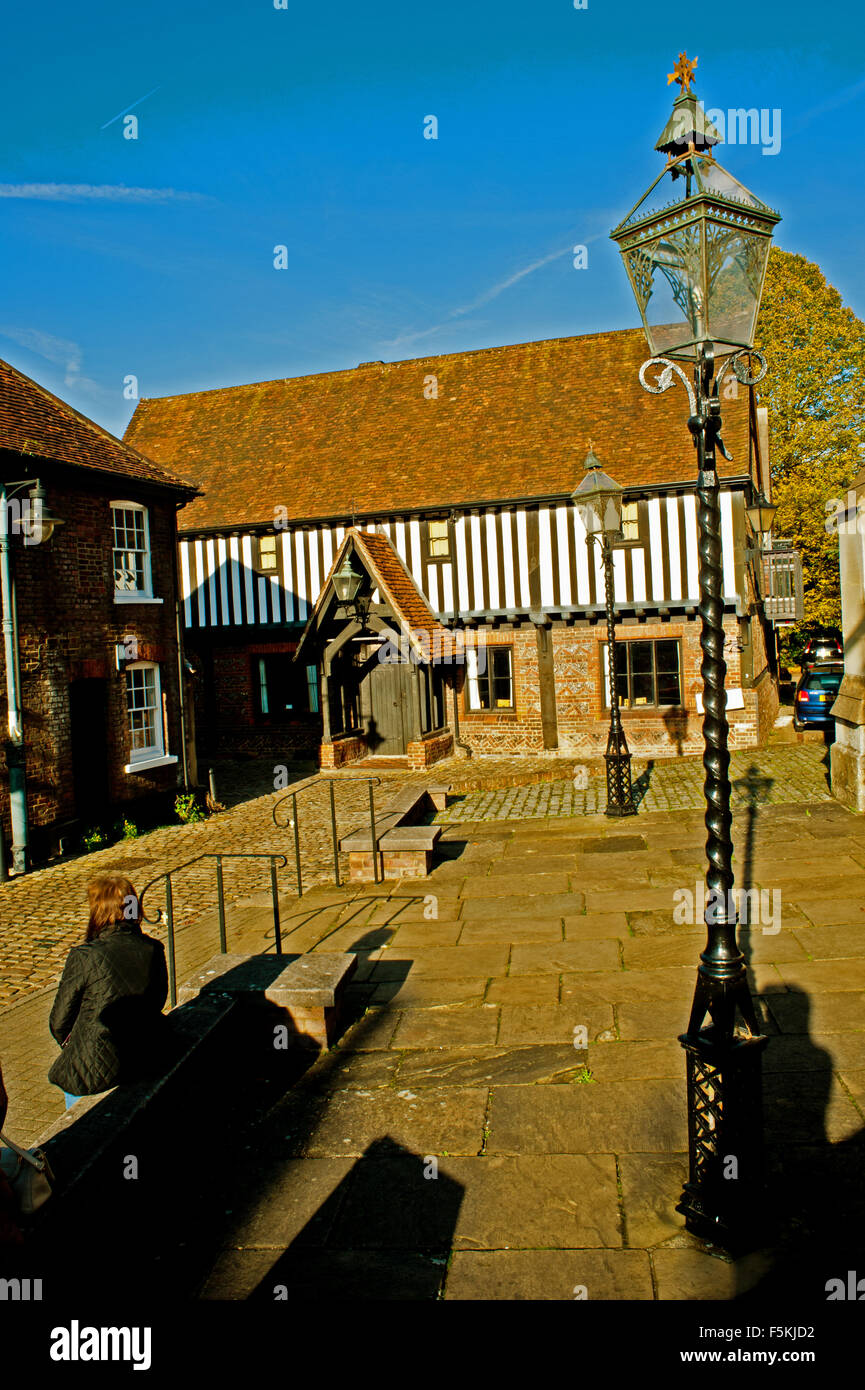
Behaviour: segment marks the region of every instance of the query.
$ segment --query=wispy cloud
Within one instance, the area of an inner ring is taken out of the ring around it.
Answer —
[[[131,203],[162,203],[175,201],[194,202],[213,201],[205,195],[170,188],[162,189],[139,188],[120,185],[63,184],[57,183],[29,183],[25,184],[0,184],[0,198],[28,199],[58,202],[101,201]]]
[[[865,76],[856,82],[836,92],[827,100],[809,109],[791,125],[789,134],[797,134],[817,118],[850,103],[865,94]]]
[[[0,324],[0,336],[39,356],[63,370],[63,385],[78,390],[92,397],[103,399],[111,393],[96,381],[81,374],[83,356],[81,346],[73,341],[60,338],[37,329]]]
[[[570,245],[562,249],[554,251],[533,261],[526,266],[507,276],[480,294],[469,303],[455,308],[449,312],[441,322],[429,328],[400,335],[394,339],[384,341],[383,346],[394,348],[403,346],[433,335],[450,326],[455,319],[462,318],[495,299],[523,279],[549,264],[566,255],[572,254],[573,249]],[[583,245],[597,239],[597,235],[584,238]]]

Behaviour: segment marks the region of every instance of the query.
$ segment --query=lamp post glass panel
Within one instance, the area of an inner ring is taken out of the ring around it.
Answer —
[[[747,1239],[755,1218],[762,1178],[761,1055],[767,1039],[761,1034],[738,941],[733,895],[731,794],[726,709],[720,504],[716,454],[731,458],[721,439],[720,384],[728,371],[749,388],[762,379],[767,368],[753,341],[772,232],[780,217],[716,162],[712,149],[720,140],[691,87],[694,67],[683,52],[667,83],[678,80],[681,90],[655,149],[668,156],[663,171],[611,235],[620,248],[652,356],[640,369],[640,382],[651,394],[661,394],[678,380],[687,391],[691,411],[687,423],[697,454],[699,578],[704,716],[703,723],[707,842],[707,945],[701,957],[687,1032],[679,1038],[686,1052],[689,1118],[690,1172],[679,1206],[689,1229],[733,1249]],[[690,381],[680,362],[692,368]]]
[[[636,813],[631,784],[630,755],[621,722],[618,695],[615,638],[613,548],[622,545],[622,487],[602,471],[602,464],[591,449],[586,461],[587,474],[574,493],[575,504],[586,531],[587,545],[591,551],[592,542],[599,543],[604,566],[610,706],[610,729],[605,757],[607,781],[607,815],[624,816]]]

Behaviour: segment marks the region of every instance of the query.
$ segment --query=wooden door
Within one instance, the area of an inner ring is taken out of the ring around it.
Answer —
[[[408,724],[409,667],[402,663],[382,663],[375,661],[372,665],[369,674],[369,712],[367,716],[365,732],[370,754],[378,756],[405,756],[407,743],[406,729]]]

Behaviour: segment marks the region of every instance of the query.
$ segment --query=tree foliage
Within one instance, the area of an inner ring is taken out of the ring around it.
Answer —
[[[840,293],[828,283],[819,267],[803,256],[771,248],[755,344],[766,356],[770,371],[760,388],[759,403],[768,407],[771,474],[777,511],[774,534],[788,538],[802,555],[805,602],[805,625],[840,625],[841,615],[837,530],[826,522],[832,515],[830,499],[844,499],[847,488],[865,464],[865,326],[843,302]]]

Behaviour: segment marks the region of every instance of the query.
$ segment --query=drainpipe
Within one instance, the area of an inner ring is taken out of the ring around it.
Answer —
[[[17,873],[24,873],[27,869],[29,839],[27,814],[23,724],[21,707],[19,665],[16,636],[17,632],[6,485],[0,481],[0,606],[2,610],[2,622],[6,684],[9,740],[6,745],[12,837],[12,868]]]
[[[178,690],[182,753],[183,775],[183,785],[186,792],[189,788],[189,777],[187,753],[187,738],[184,681],[183,652],[181,629],[180,601],[176,601],[175,607],[176,625],[177,665]]]

